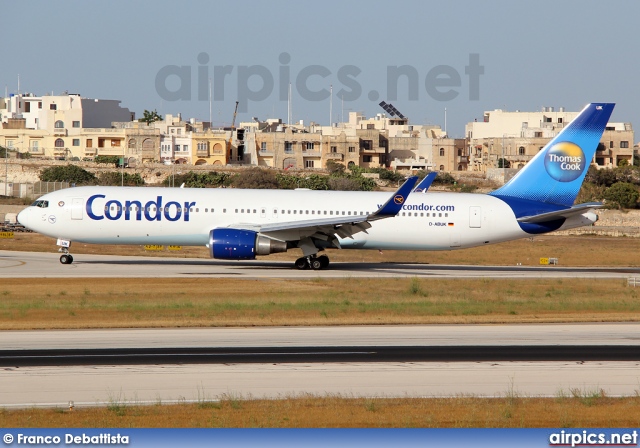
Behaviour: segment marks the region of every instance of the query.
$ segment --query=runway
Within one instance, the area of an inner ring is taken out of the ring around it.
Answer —
[[[7,366],[0,368],[0,384],[12,386],[0,388],[0,407],[51,406],[65,407],[70,399],[77,405],[103,405],[111,402],[146,403],[214,399],[226,396],[250,398],[278,398],[303,394],[379,397],[433,397],[467,395],[492,397],[515,393],[525,396],[546,396],[569,395],[576,389],[586,394],[603,390],[608,396],[633,395],[640,390],[640,361],[594,361],[575,359],[571,361],[508,361],[502,360],[471,362],[460,357],[458,361],[404,361],[380,362],[346,361],[320,362],[232,362],[117,365],[113,364],[30,367]],[[500,354],[500,348],[522,345],[523,351],[544,348],[587,350],[626,350],[638,357],[640,350],[640,324],[588,324],[584,325],[513,325],[322,327],[138,330],[30,331],[4,331],[0,340],[0,351],[14,350],[26,353],[33,350],[126,348],[179,349],[225,348],[232,352],[240,347],[251,348],[257,353],[265,348],[295,353],[311,347],[356,348],[364,352],[379,349],[433,347],[452,357],[461,346],[469,353],[488,349]]]
[[[327,270],[295,270],[292,262],[268,261],[224,261],[194,258],[162,258],[79,254],[72,265],[62,265],[59,261],[59,254],[53,253],[2,251],[0,255],[0,278],[148,278],[161,276],[165,278],[190,278],[207,277],[251,279],[278,278],[299,279],[316,278],[374,277],[379,278],[414,277],[447,278],[476,278],[481,277],[504,278],[622,278],[640,276],[640,268],[632,267],[571,267],[549,266],[465,266],[397,263],[332,263]]]

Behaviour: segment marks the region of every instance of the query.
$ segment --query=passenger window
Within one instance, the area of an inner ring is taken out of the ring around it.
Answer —
[[[223,213],[227,213],[225,212],[227,211],[225,207],[223,210]]]
[[[253,208],[253,213],[256,214],[257,213],[255,208],[254,210]]]
[[[205,208],[205,213],[208,212],[208,208]]]

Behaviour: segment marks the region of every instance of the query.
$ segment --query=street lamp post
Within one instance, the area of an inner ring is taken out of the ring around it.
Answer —
[[[4,192],[5,197],[9,195],[7,195],[8,187],[8,148],[4,147],[5,155],[5,194]]]

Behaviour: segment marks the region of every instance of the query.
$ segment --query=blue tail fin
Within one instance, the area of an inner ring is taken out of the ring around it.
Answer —
[[[604,130],[615,105],[611,103],[591,103],[585,107],[575,119],[554,138],[523,168],[507,183],[502,187],[489,194],[504,198],[514,198],[568,207],[572,206],[577,196]]]

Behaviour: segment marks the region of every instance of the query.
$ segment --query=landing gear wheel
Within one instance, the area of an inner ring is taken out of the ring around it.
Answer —
[[[296,260],[294,264],[297,269],[301,270],[308,269],[309,267],[308,261],[306,257],[301,257]]]
[[[310,264],[311,268],[314,270],[318,270],[322,269],[322,263],[320,259],[318,258],[312,258]]]
[[[68,254],[64,254],[60,256],[60,263],[65,264],[70,264],[73,262],[73,258],[72,255]]]
[[[328,267],[329,265],[329,257],[325,255],[323,255],[317,258],[320,261],[321,265],[321,269],[324,269]]]

